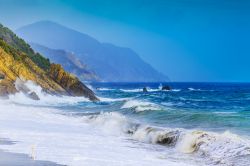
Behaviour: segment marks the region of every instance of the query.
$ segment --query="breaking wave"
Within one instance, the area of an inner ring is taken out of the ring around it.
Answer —
[[[99,91],[113,91],[117,89],[107,88],[95,88]]]
[[[119,90],[123,92],[134,93],[143,92],[143,89],[142,88],[138,89],[140,88],[136,89],[121,89]],[[147,92],[159,92],[164,91],[166,90],[159,89],[155,89],[147,88]],[[182,90],[180,89],[172,89],[168,91],[166,92],[178,92]]]
[[[120,91],[125,92],[143,92],[143,89],[120,89]]]
[[[145,101],[133,100],[128,100],[128,102],[127,100],[121,108],[123,109],[126,108],[130,108],[135,110],[136,112],[140,112],[154,110],[161,110],[161,107],[156,104],[149,102]]]
[[[30,81],[25,81],[17,80],[15,83],[16,88],[19,89],[19,88],[24,87],[28,89],[28,91],[33,92],[38,96],[40,100],[34,100],[28,97],[25,93],[21,91],[17,93],[9,95],[9,101],[13,102],[14,103],[29,105],[51,106],[62,105],[60,104],[70,105],[75,104],[79,102],[90,102],[88,98],[82,97],[62,96],[49,94],[43,91],[41,87],[33,82],[29,80]]]
[[[100,127],[105,131],[116,133],[121,133],[125,134],[129,136],[133,139],[139,141],[147,143],[165,145],[163,146],[171,147],[175,148],[175,150],[181,153],[193,154],[205,159],[207,165],[212,165],[235,165],[233,164],[242,165],[247,165],[250,160],[250,142],[248,139],[239,137],[238,135],[234,134],[229,131],[225,131],[224,133],[219,133],[203,131],[195,130],[188,130],[180,128],[165,128],[146,125],[140,124],[128,119],[124,116],[118,113],[112,112],[110,113],[105,113],[98,115],[89,116],[84,118],[85,122],[93,124],[96,126]],[[243,163],[236,163],[244,156],[245,161]]]

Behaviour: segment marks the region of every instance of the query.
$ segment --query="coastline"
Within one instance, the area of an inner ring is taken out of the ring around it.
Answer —
[[[50,161],[37,160],[33,160],[29,155],[20,153],[14,153],[5,151],[1,149],[0,150],[0,165],[9,166],[64,166]],[[0,138],[0,146],[3,145],[11,145],[15,144],[15,142],[8,139],[2,138]]]
[[[247,166],[250,161],[250,143],[247,137],[249,135],[243,131],[248,128],[249,124],[247,115],[249,115],[248,111],[236,111],[240,108],[237,103],[227,102],[227,98],[217,96],[222,90],[230,96],[235,96],[231,89],[227,90],[228,86],[218,87],[207,87],[191,85],[183,85],[171,91],[159,91],[158,85],[154,85],[147,94],[139,91],[140,87],[130,86],[129,87],[101,86],[97,91],[98,96],[100,96],[101,102],[95,103],[81,98],[52,96],[44,94],[40,95],[41,100],[35,101],[28,99],[24,96],[17,94],[12,96],[7,100],[0,100],[0,138],[7,138],[18,142],[4,141],[5,145],[0,145],[0,149],[10,153],[25,154],[24,159],[28,166],[30,162],[28,157],[33,156],[40,161],[51,161],[59,164],[76,166],[83,165],[95,166],[100,165],[145,165],[151,166],[152,165],[189,166],[206,165],[232,165]],[[212,106],[217,106],[221,110],[210,111],[206,110]],[[197,95],[202,96],[209,97],[209,99],[201,99],[197,100]],[[171,96],[176,97],[166,101],[166,97]],[[217,105],[218,98],[224,105]],[[20,163],[14,154],[15,163]],[[184,116],[179,122],[177,124],[177,120]],[[244,124],[238,125],[238,120]],[[9,164],[7,160],[3,165]],[[243,98],[243,101],[248,100],[248,98]],[[186,103],[187,97],[190,103]],[[234,100],[239,101],[237,96]],[[180,101],[183,105],[176,102]],[[233,109],[227,110],[233,106]],[[213,127],[216,123],[216,129]],[[155,119],[158,124],[154,123]],[[205,117],[207,121],[203,121]],[[239,132],[235,132],[237,128]],[[139,156],[146,156],[142,158]]]
[[[53,162],[48,161],[36,160],[32,160],[28,155],[19,153],[14,153],[8,152],[1,150],[0,151],[0,165],[9,166],[63,166],[58,164],[57,164]]]

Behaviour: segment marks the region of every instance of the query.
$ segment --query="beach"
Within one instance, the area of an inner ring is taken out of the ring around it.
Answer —
[[[243,112],[238,112],[243,107],[237,107],[238,98],[233,102],[216,105],[211,99],[203,98],[207,95],[217,95],[221,93],[221,87],[209,85],[210,89],[205,85],[196,86],[192,85],[181,85],[170,91],[161,91],[157,84],[152,84],[150,90],[146,93],[140,90],[143,85],[139,84],[132,84],[120,85],[106,84],[94,91],[100,97],[100,102],[92,102],[80,97],[66,97],[52,96],[43,92],[37,93],[42,100],[36,101],[26,98],[21,94],[16,94],[5,100],[0,100],[0,138],[8,138],[0,147],[3,158],[0,162],[8,164],[12,162],[30,164],[34,162],[38,165],[44,163],[54,165],[58,164],[74,166],[85,165],[132,165],[159,165],[180,166],[215,165],[228,166],[234,165],[247,166],[250,160],[250,144],[248,130],[248,121],[247,102]],[[216,111],[206,111],[212,107],[217,107]],[[248,90],[248,86],[242,88],[244,93]],[[95,89],[98,85],[93,84],[91,88]],[[228,86],[223,85],[223,93]],[[190,96],[188,101],[184,100],[188,95]],[[13,155],[15,160],[9,160]],[[202,100],[196,96],[203,96]],[[241,123],[237,123],[240,117]],[[207,109],[200,111],[201,108]]]

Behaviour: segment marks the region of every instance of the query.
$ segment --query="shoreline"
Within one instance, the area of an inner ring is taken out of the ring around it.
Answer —
[[[48,161],[36,160],[32,160],[28,155],[20,153],[17,153],[7,152],[0,149],[0,165],[9,166],[62,166],[64,165],[60,165],[53,162]]]
[[[37,160],[33,160],[29,155],[21,153],[16,153],[5,151],[0,148],[0,165],[9,166],[64,166],[59,164],[58,164],[54,162],[49,161]],[[0,146],[3,145],[11,145],[15,144],[15,142],[5,138],[0,138]]]

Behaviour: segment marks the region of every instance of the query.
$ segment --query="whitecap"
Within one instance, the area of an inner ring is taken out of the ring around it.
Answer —
[[[147,101],[133,100],[127,100],[129,101],[125,102],[123,106],[121,107],[122,109],[127,108],[134,108],[136,112],[142,112],[148,110],[159,110],[161,109],[159,105],[158,107],[158,105]]]
[[[143,92],[143,89],[120,89],[120,91],[125,92],[131,92],[129,93],[133,92],[131,93],[135,92],[133,93],[138,92]]]
[[[117,89],[107,88],[97,88],[98,91],[113,91]]]

